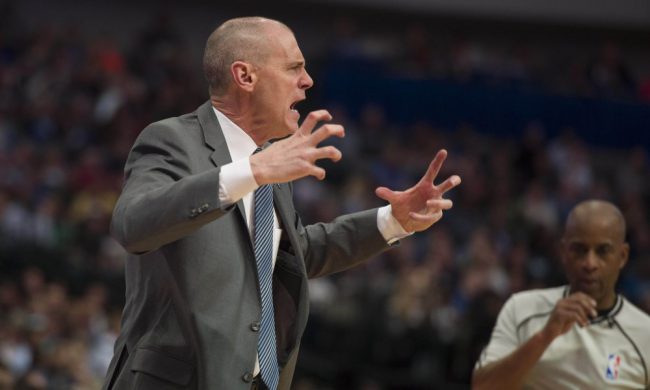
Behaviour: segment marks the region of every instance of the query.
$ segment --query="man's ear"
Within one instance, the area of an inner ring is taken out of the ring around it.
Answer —
[[[629,244],[626,242],[622,244],[621,253],[621,261],[619,269],[622,269],[626,264],[628,260],[629,256]]]
[[[237,87],[242,89],[250,93],[254,88],[257,80],[257,75],[255,71],[255,67],[251,64],[246,62],[240,61],[236,61],[232,63],[230,70],[233,81],[233,82]]]

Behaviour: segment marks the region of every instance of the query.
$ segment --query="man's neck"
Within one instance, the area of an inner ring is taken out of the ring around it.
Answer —
[[[613,291],[605,297],[600,300],[597,301],[597,306],[596,308],[600,315],[601,312],[608,313],[614,306],[616,304],[617,294]]]
[[[260,139],[252,129],[254,128],[251,122],[251,115],[246,115],[245,110],[241,110],[240,105],[234,104],[226,99],[215,97],[211,97],[211,102],[214,108],[220,112],[250,136],[258,146],[265,144],[266,140]]]

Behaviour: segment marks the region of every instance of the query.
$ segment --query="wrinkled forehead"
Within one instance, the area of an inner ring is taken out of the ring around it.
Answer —
[[[563,237],[564,243],[580,243],[593,245],[606,244],[615,244],[624,242],[624,232],[621,225],[617,219],[605,216],[588,216],[585,218],[574,218],[568,221]]]
[[[276,25],[271,25],[266,28],[266,39],[268,43],[269,50],[269,54],[276,60],[292,62],[295,61],[304,61],[304,58],[293,32],[285,26],[280,24]]]

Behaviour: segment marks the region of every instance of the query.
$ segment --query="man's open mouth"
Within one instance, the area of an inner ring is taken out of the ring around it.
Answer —
[[[298,112],[297,108],[295,107],[303,100],[305,99],[301,99],[293,102],[290,106],[290,110],[293,111]]]

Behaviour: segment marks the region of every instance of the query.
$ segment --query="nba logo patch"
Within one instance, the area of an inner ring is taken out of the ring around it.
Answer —
[[[616,354],[608,354],[608,365],[606,373],[606,378],[610,380],[614,380],[618,379],[619,373],[619,368],[621,363],[621,359],[620,355]]]

